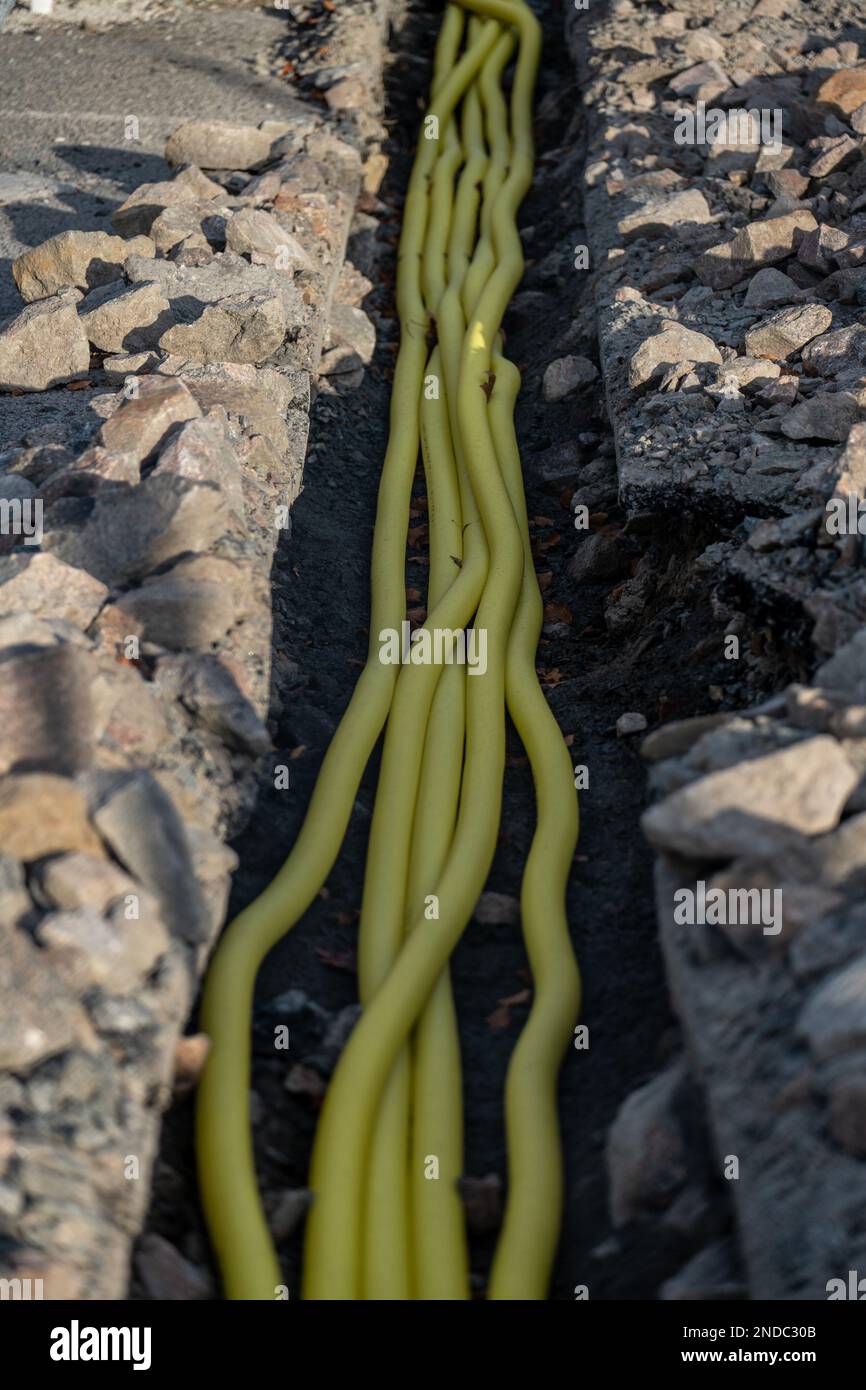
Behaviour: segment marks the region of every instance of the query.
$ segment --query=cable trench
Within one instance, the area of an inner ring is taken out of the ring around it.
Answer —
[[[309,1182],[314,1194],[306,1235],[302,1294],[309,1299],[467,1299],[470,1286],[466,1232],[457,1183],[463,1164],[461,1057],[447,960],[470,919],[493,860],[501,814],[507,709],[530,758],[538,817],[520,894],[523,931],[535,988],[533,1005],[508,1069],[505,1103],[509,1180],[505,1219],[490,1278],[491,1299],[545,1298],[561,1220],[563,1184],[555,1079],[577,1017],[580,987],[563,902],[579,824],[569,755],[534,673],[542,616],[532,560],[513,410],[521,378],[503,354],[501,321],[524,267],[515,216],[533,176],[531,104],[540,51],[539,25],[523,0],[455,0],[447,5],[436,49],[431,97],[407,193],[398,258],[397,299],[401,330],[373,543],[368,661],[323,763],[304,825],[283,868],[265,892],[230,924],[210,965],[202,1007],[202,1025],[213,1041],[197,1102],[197,1152],[202,1203],[229,1299],[274,1299],[280,1270],[258,1195],[247,1106],[253,985],[262,957],[305,911],[335,863],[363,770],[384,727],[385,734],[367,856],[358,947],[361,1016],[331,1079],[318,1124]],[[402,630],[406,610],[405,549],[410,497],[420,444],[428,497],[430,562],[426,619],[397,666],[381,659],[380,641]],[[502,85],[516,50],[508,103]]]

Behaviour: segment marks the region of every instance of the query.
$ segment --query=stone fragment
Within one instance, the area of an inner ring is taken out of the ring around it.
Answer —
[[[82,852],[76,851],[47,859],[38,869],[36,878],[42,893],[54,908],[64,911],[88,909],[102,915],[115,901],[138,891],[138,885],[117,865],[111,861]]]
[[[186,1302],[212,1299],[216,1296],[212,1280],[204,1270],[187,1259],[165,1238],[153,1232],[147,1232],[137,1244],[135,1256],[135,1268],[149,1297],[154,1300]]]
[[[481,894],[473,912],[473,919],[483,925],[499,925],[520,926],[520,904],[518,899],[510,895],[489,891]]]
[[[786,437],[797,440],[817,439],[840,443],[846,440],[853,426],[862,419],[862,411],[855,397],[847,392],[819,393],[808,400],[803,401],[783,416],[781,423],[782,431]]]
[[[226,230],[226,246],[238,255],[249,255],[261,258],[262,262],[279,270],[296,273],[313,268],[311,259],[295,236],[284,227],[275,216],[263,210],[244,208],[233,213],[227,221]]]
[[[673,227],[683,224],[705,224],[711,220],[711,210],[704,196],[699,190],[691,189],[676,194],[669,198],[648,203],[619,221],[617,229],[627,242],[642,237],[651,238],[663,235]]]
[[[796,251],[800,236],[817,228],[817,221],[809,210],[797,210],[781,216],[753,223],[737,232],[731,241],[714,246],[699,255],[694,262],[694,269],[701,283],[716,289],[726,289],[738,283],[759,267],[773,264],[790,256]]]
[[[808,375],[830,377],[838,377],[848,370],[859,373],[866,369],[866,328],[859,324],[854,324],[818,336],[805,347],[802,354],[803,367]]]
[[[69,230],[50,238],[39,246],[22,254],[13,262],[12,273],[22,298],[29,302],[53,295],[66,286],[87,290],[121,278],[124,262],[131,253],[152,258],[155,249],[152,241],[145,235],[127,240],[104,232]]]
[[[179,323],[167,330],[160,339],[160,345],[165,351],[208,363],[236,362],[241,363],[262,363],[282,346],[287,327],[287,317],[284,302],[275,294],[264,290],[230,297],[205,305],[199,317],[188,323]]]
[[[0,651],[0,771],[26,771],[41,767],[71,773],[88,762],[107,712],[101,705],[100,692],[94,682],[96,668],[90,652],[64,642],[49,646],[24,646]]]
[[[197,482],[212,482],[221,489],[231,511],[241,524],[244,520],[243,483],[239,455],[229,436],[226,416],[219,407],[211,409],[206,417],[193,419],[182,424],[162,450],[151,476],[173,475]]]
[[[747,331],[745,337],[746,352],[753,357],[774,360],[785,360],[816,337],[826,332],[832,323],[833,317],[831,310],[824,305],[814,304],[805,304],[779,311]]]
[[[851,239],[848,233],[825,224],[820,224],[817,228],[803,236],[797,249],[797,258],[800,263],[822,275],[829,274],[834,267],[837,258],[848,246]]]
[[[176,128],[166,144],[165,158],[171,165],[194,164],[200,169],[249,170],[264,162],[269,157],[272,141],[270,134],[253,126],[217,121],[186,121]]]
[[[791,303],[799,298],[801,291],[794,281],[782,272],[770,267],[758,271],[751,279],[743,301],[746,308],[770,308]]]
[[[271,740],[266,728],[240,683],[240,674],[232,671],[224,658],[206,654],[192,658],[180,658],[180,693],[185,705],[207,727],[215,731],[232,746],[245,750],[255,756],[262,756],[271,750]]]
[[[156,914],[139,914],[128,919],[122,911],[107,919],[90,907],[47,914],[38,925],[35,935],[48,960],[72,989],[81,994],[97,987],[114,996],[128,995],[139,989],[169,945],[167,934]],[[131,903],[128,909],[136,911],[136,905]]]
[[[26,306],[20,314],[0,324],[0,388],[41,391],[87,373],[90,362],[90,351],[86,334],[79,320],[74,303],[70,297],[57,295]]]
[[[836,71],[821,83],[816,93],[816,100],[831,106],[843,118],[858,109],[866,100],[866,66]]]
[[[808,172],[811,178],[825,178],[859,151],[858,143],[847,134],[821,141],[820,151],[809,167]]]
[[[579,544],[568,566],[568,577],[577,585],[589,580],[617,578],[626,571],[629,557],[627,549],[616,531],[605,528],[586,535]]]
[[[40,1063],[72,1046],[86,1034],[86,1017],[79,1005],[71,1000],[62,982],[28,935],[20,929],[6,929],[0,954],[0,1070],[24,1074]]]
[[[776,198],[784,197],[799,199],[805,196],[809,188],[810,182],[809,178],[793,168],[784,168],[776,170],[770,170],[765,173],[764,180],[769,190]]]
[[[147,477],[137,488],[98,497],[85,524],[46,531],[43,546],[68,562],[86,568],[91,574],[112,586],[137,580],[189,552],[205,553],[232,525],[222,490],[210,483],[196,483],[170,474]]]
[[[108,598],[108,589],[87,572],[65,564],[50,553],[29,551],[23,548],[6,557],[0,558],[0,614],[24,610],[38,617],[61,618],[85,630]]]
[[[196,166],[191,165],[179,171],[172,180],[142,184],[113,212],[111,220],[118,233],[126,238],[148,233],[154,220],[167,207],[209,200],[224,200],[226,195],[221,185],[210,179]]]
[[[123,399],[119,407],[100,428],[99,439],[106,449],[115,454],[126,454],[139,463],[145,462],[160,445],[170,431],[177,425],[201,415],[201,411],[193,395],[180,379],[159,375],[136,381],[133,394]]]
[[[150,229],[150,235],[158,251],[166,255],[182,243],[186,248],[194,245],[204,247],[209,245],[220,246],[225,244],[226,222],[227,212],[212,201],[207,200],[202,202],[178,203],[163,209],[154,220]]]
[[[717,61],[712,59],[697,64],[673,77],[669,83],[669,87],[676,95],[688,97],[708,103],[712,101],[730,88],[732,84],[727,74]]]
[[[93,290],[79,305],[79,317],[90,343],[101,351],[112,353],[134,353],[155,347],[161,335],[173,321],[169,304],[158,284],[152,283],[129,287],[115,283]]]
[[[687,1169],[683,1138],[674,1113],[675,1098],[683,1084],[686,1074],[682,1062],[676,1063],[630,1094],[621,1106],[608,1134],[605,1157],[610,1187],[610,1209],[614,1228],[622,1228],[630,1221],[667,1205],[686,1179]]]
[[[5,852],[26,863],[54,854],[80,850],[96,855],[104,854],[99,838],[89,823],[84,799],[75,783],[61,776],[45,773],[32,773],[6,776],[0,783],[0,842]]]
[[[646,717],[638,712],[627,712],[619,716],[616,723],[616,732],[618,737],[625,737],[644,732],[647,727]]]
[[[158,901],[163,920],[172,937],[194,943],[208,940],[211,929],[199,882],[193,869],[186,829],[170,797],[148,772],[136,772],[114,780],[103,793],[94,814],[94,821],[115,855]]]
[[[361,363],[368,365],[372,359],[376,345],[376,330],[369,316],[361,309],[355,306],[336,301],[332,305],[327,334],[327,348],[322,360],[328,358],[333,362],[341,353],[353,352]]]
[[[242,604],[242,572],[230,561],[207,556],[194,556],[175,565],[172,569],[146,580],[140,588],[129,590],[118,599],[117,608],[140,625],[145,640],[172,650],[201,650],[219,642],[238,619]]]
[[[629,364],[629,386],[634,390],[644,387],[656,377],[682,362],[723,364],[721,355],[712,338],[669,320],[663,324],[661,331],[646,339],[631,357]]]
[[[548,403],[559,402],[581,389],[593,383],[598,378],[598,370],[587,357],[570,355],[553,361],[545,369],[542,384],[542,399]]]
[[[797,842],[797,836],[821,834],[833,829],[858,778],[835,738],[816,736],[764,756],[753,758],[702,778],[673,793],[644,814],[641,824],[652,845],[698,859],[717,860],[730,857],[766,855]]]
[[[813,1054],[821,1060],[866,1047],[866,956],[861,955],[844,969],[833,975],[820,985],[807,1001],[796,1023],[796,1034],[807,1042]]]

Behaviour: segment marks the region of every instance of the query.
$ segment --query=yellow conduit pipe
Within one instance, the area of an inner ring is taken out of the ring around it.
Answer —
[[[364,1188],[365,1162],[380,1097],[393,1061],[418,1016],[473,909],[492,860],[499,822],[504,761],[504,693],[507,638],[522,579],[522,546],[511,503],[500,476],[487,418],[486,397],[492,347],[508,299],[522,271],[522,255],[514,218],[532,172],[531,98],[540,50],[540,29],[527,7],[504,0],[474,0],[469,7],[518,25],[521,40],[512,96],[514,147],[511,170],[496,201],[492,220],[495,250],[502,258],[480,299],[477,314],[468,328],[462,355],[458,400],[459,425],[472,485],[490,548],[490,569],[475,622],[488,632],[488,662],[485,674],[467,678],[467,747],[461,803],[453,845],[437,889],[441,907],[438,925],[418,923],[358,1024],[335,1071],[320,1118],[311,1181],[316,1195],[308,1226],[304,1291],[311,1298],[354,1298],[357,1290],[360,1235],[359,1209]],[[436,684],[426,679],[430,668],[406,667],[398,680],[392,721],[408,677],[417,675],[415,697],[431,697]],[[409,777],[417,784],[416,753],[405,747]],[[446,611],[466,568],[438,606]]]
[[[534,986],[533,1003],[509,1065],[506,1086],[506,1117],[508,1160],[508,1191],[503,1228],[495,1252],[488,1293],[490,1299],[532,1300],[545,1298],[557,1243],[563,1200],[562,1159],[556,1103],[556,1076],[580,1007],[580,979],[570,941],[565,908],[565,889],[578,836],[578,807],[570,755],[536,677],[535,654],[543,620],[543,606],[533,563],[519,452],[513,424],[513,408],[520,385],[519,369],[497,352],[492,359],[496,380],[489,413],[496,450],[521,534],[523,549],[523,584],[507,648],[506,691],[509,712],[529,757],[536,793],[537,823],[520,890],[522,925]]]
[[[273,1299],[282,1280],[257,1188],[249,1120],[250,1018],[255,977],[263,957],[305,911],[324,881],[339,851],[361,775],[386,717],[397,670],[378,661],[378,631],[400,626],[405,612],[404,560],[409,501],[418,448],[418,394],[426,360],[428,320],[421,294],[419,269],[427,222],[429,178],[437,153],[435,141],[422,140],[410,180],[399,252],[397,297],[402,336],[392,391],[391,428],[380,485],[372,555],[370,654],[349,706],[326,754],[305,821],[288,860],[264,893],[235,919],[221,941],[207,974],[200,1022],[212,1045],[199,1087],[196,1112],[196,1143],[200,1193],[211,1238],[221,1268],[226,1296],[232,1299]],[[491,20],[452,71],[431,105],[431,114],[445,124],[496,41],[500,27]]]

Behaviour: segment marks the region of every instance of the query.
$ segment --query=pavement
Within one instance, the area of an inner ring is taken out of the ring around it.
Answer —
[[[254,123],[296,112],[300,105],[285,82],[271,75],[275,53],[293,20],[284,12],[245,5],[228,7],[190,2],[89,4],[84,10],[68,1],[47,18],[17,8],[0,34],[0,321],[22,307],[11,277],[11,261],[24,250],[67,228],[110,230],[110,212],[140,183],[169,176],[162,154],[167,136],[184,119],[220,118]],[[97,33],[95,11],[122,21]]]

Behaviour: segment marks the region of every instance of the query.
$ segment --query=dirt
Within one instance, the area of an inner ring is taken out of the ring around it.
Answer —
[[[545,298],[520,301],[507,320],[507,349],[524,371],[517,421],[538,562],[550,618],[563,624],[543,637],[537,663],[575,764],[589,768],[589,788],[580,795],[582,831],[568,890],[568,914],[584,987],[582,1022],[589,1026],[590,1050],[568,1052],[561,1072],[560,1105],[567,1171],[567,1205],[551,1297],[570,1300],[576,1285],[588,1284],[592,1299],[650,1299],[695,1249],[655,1224],[612,1231],[603,1153],[607,1130],[625,1096],[658,1071],[679,1046],[678,1030],[667,999],[653,910],[652,857],[637,824],[646,800],[645,772],[635,740],[616,737],[615,720],[626,711],[642,712],[649,723],[743,705],[744,690],[709,633],[722,630],[709,579],[693,569],[694,558],[717,537],[698,517],[672,531],[662,518],[626,518],[613,495],[591,522],[619,547],[618,573],[575,581],[567,569],[580,544],[570,511],[573,492],[614,462],[600,384],[555,405],[543,403],[540,387],[544,367],[565,350],[596,358],[590,276],[572,270],[571,247],[584,241],[573,152],[583,130],[578,95],[563,44],[560,5],[542,9],[547,39],[538,95],[538,175],[520,217],[528,257],[524,290]],[[430,11],[414,5],[388,75],[390,169],[381,193],[384,254],[375,290],[364,307],[377,318],[377,355],[357,392],[318,397],[303,490],[274,570],[274,761],[290,767],[290,790],[279,792],[265,776],[257,811],[236,847],[241,857],[230,908],[233,916],[272,879],[296,837],[323,754],[348,700],[366,651],[370,541],[380,465],[386,441],[390,378],[397,338],[393,307],[394,246],[435,29]],[[376,760],[362,782],[343,853],[313,908],[269,956],[258,980],[254,1070],[256,1155],[263,1187],[269,1192],[304,1187],[319,1101],[285,1091],[286,1059],[273,1051],[274,998],[294,989],[330,1012],[357,1002],[353,958]],[[528,1006],[514,1006],[507,1028],[488,1022],[500,1000],[521,992],[531,982],[518,929],[471,922],[452,962],[464,1062],[467,1175],[507,1178],[502,1109],[505,1071]],[[197,1264],[210,1261],[195,1201],[190,1101],[168,1115],[149,1228],[166,1236]],[[534,822],[531,778],[517,738],[511,730],[502,828],[488,889],[516,897]],[[612,632],[604,618],[610,594],[637,574],[646,575],[646,598],[631,625]],[[302,1001],[291,1015],[291,1062],[319,1048],[323,1026],[313,1007]],[[788,672],[767,630],[765,663],[746,700],[780,684]],[[472,1271],[480,1294],[495,1241],[495,1232],[472,1234]],[[580,439],[580,459],[571,472],[546,483],[552,454]],[[291,1296],[299,1286],[300,1231],[280,1246]],[[409,551],[408,583],[424,591],[425,569],[416,551]],[[694,1113],[695,1147],[703,1146],[702,1116]],[[417,515],[423,520],[423,476],[416,481]]]

